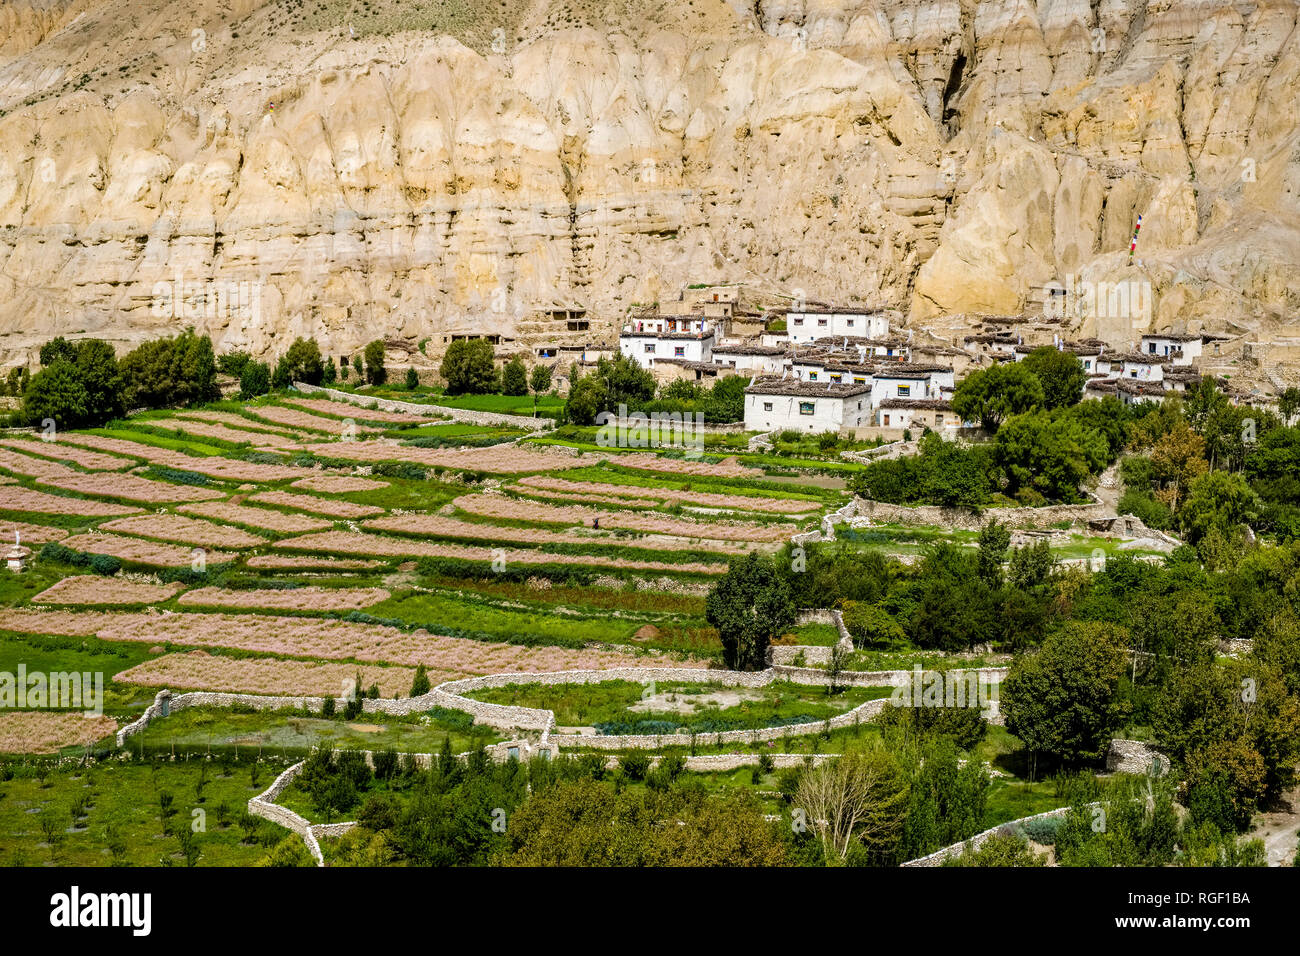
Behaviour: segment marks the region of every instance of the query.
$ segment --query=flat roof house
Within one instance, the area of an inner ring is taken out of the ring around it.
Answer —
[[[765,375],[780,374],[786,366],[786,348],[780,347],[746,344],[716,344],[712,350],[712,359],[716,364],[729,367],[738,374],[752,374]]]
[[[1150,333],[1142,336],[1140,350],[1143,354],[1158,356],[1171,362],[1175,365],[1189,365],[1203,353],[1203,337],[1199,334],[1192,335],[1169,333]]]
[[[871,309],[848,309],[836,307],[806,307],[802,310],[791,309],[786,312],[786,331],[790,341],[796,343],[809,343],[824,337],[859,337],[882,338],[888,335],[888,316],[882,311]]]
[[[905,428],[930,428],[937,431],[943,429],[954,429],[961,425],[960,417],[953,412],[951,404],[947,400],[933,399],[884,399],[879,405],[876,411],[876,424],[882,427]]]
[[[766,378],[754,381],[745,391],[745,429],[754,431],[793,430],[808,433],[854,429],[870,424],[872,413],[870,400],[871,386],[865,384],[804,382],[793,379]]]
[[[1146,353],[1124,353],[1110,356],[1110,366],[1113,371],[1119,365],[1119,378],[1144,382],[1159,382],[1163,379],[1165,362],[1162,358]]]
[[[715,339],[713,329],[703,332],[681,332],[625,331],[620,334],[619,343],[620,353],[633,359],[644,368],[653,368],[656,359],[678,359],[690,362],[712,362],[712,350]]]

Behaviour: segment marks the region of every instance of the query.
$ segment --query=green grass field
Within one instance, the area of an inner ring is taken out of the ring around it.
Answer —
[[[248,759],[228,766],[197,759],[187,761],[146,763],[113,761],[41,772],[39,778],[28,768],[4,767],[5,778],[0,780],[0,861],[9,866],[56,864],[62,866],[158,866],[187,865],[179,838],[163,829],[163,793],[171,796],[167,823],[172,832],[179,827],[193,833],[198,866],[244,866],[254,864],[289,831],[267,821],[257,819],[246,828],[241,823],[248,800],[266,788],[283,767],[275,762],[258,764]],[[50,844],[47,831],[55,837]]]

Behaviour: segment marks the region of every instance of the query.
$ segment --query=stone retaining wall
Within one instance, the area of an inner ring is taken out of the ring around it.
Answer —
[[[978,530],[987,522],[996,520],[1014,528],[1043,527],[1063,521],[1085,522],[1111,516],[1114,509],[1095,497],[1092,503],[1079,505],[1055,505],[1039,507],[1018,507],[990,508],[976,512],[968,509],[918,505],[914,506],[900,505],[863,498],[855,498],[857,519],[849,523],[851,527],[868,527],[877,523],[919,524],[954,528],[962,530]]]
[[[1072,809],[1067,806],[1024,817],[995,826],[963,841],[943,848],[931,854],[900,864],[904,867],[934,867],[939,866],[950,857],[959,856],[968,849],[977,850],[992,836],[1017,825],[1033,820],[1065,816]],[[1098,805],[1094,803],[1087,806]]]
[[[420,404],[360,395],[294,381],[293,388],[306,394],[321,394],[333,400],[345,402],[366,408],[425,416],[437,415],[450,417],[455,420],[473,424],[494,425],[549,430],[554,427],[554,420],[549,418],[524,416],[456,408],[445,406]]]
[[[1106,771],[1112,773],[1126,773],[1150,775],[1161,775],[1170,768],[1170,762],[1168,758],[1147,744],[1140,741],[1116,738],[1111,740],[1106,759]]]

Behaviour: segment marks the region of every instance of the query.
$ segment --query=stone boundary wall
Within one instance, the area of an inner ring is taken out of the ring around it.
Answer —
[[[1170,759],[1143,741],[1115,738],[1110,743],[1106,757],[1106,770],[1110,773],[1129,773],[1159,776],[1170,769]]]
[[[902,863],[901,867],[934,867],[939,866],[950,857],[960,855],[967,849],[977,850],[992,836],[1007,829],[1032,820],[1066,816],[1071,808],[1066,806],[1005,822],[966,839],[919,858]],[[1098,806],[1097,802],[1086,806]]]
[[[586,747],[599,750],[650,749],[669,746],[689,746],[696,744],[756,743],[779,740],[784,737],[816,733],[828,728],[834,730],[853,726],[879,714],[889,702],[886,698],[867,701],[844,713],[824,721],[775,727],[692,734],[634,735],[612,736],[554,734],[550,739],[560,749],[567,747]]]
[[[1009,507],[984,509],[977,512],[968,509],[921,505],[911,506],[894,504],[863,498],[855,498],[856,512],[861,525],[856,521],[851,522],[851,527],[868,527],[873,523],[899,523],[949,527],[961,530],[978,530],[988,521],[997,520],[1013,528],[1042,527],[1063,521],[1085,522],[1111,516],[1114,509],[1093,496],[1092,503],[1079,505],[1052,505],[1040,507]]]
[[[504,673],[457,679],[442,683],[425,695],[398,699],[363,699],[362,712],[401,716],[425,711],[437,706],[469,713],[476,722],[504,731],[540,730],[542,746],[552,740],[557,747],[588,745],[604,749],[647,748],[691,743],[689,735],[630,736],[551,735],[556,721],[551,710],[486,703],[462,695],[468,692],[517,684],[599,683],[620,680],[643,684],[657,681],[720,684],[725,686],[759,688],[781,679],[809,686],[827,686],[831,680],[824,670],[775,664],[763,671],[743,672],[697,668],[674,668],[632,667],[601,670],[560,671],[536,674]],[[323,708],[325,697],[284,697],[212,692],[190,692],[174,695],[164,688],[138,719],[117,731],[116,743],[119,748],[161,715],[163,700],[169,699],[169,714],[189,707],[220,707],[247,706],[259,710],[302,709],[318,712]],[[778,739],[784,736],[820,732],[822,722],[773,728],[720,732],[719,743]],[[915,672],[896,670],[868,672],[843,671],[838,682],[844,686],[906,686]],[[832,727],[849,726],[859,718],[877,715],[887,700],[869,701],[832,720]],[[1005,679],[1007,668],[978,668],[981,683],[995,683]],[[491,746],[499,748],[517,745],[511,742]],[[336,707],[347,702],[342,698],[336,698]],[[753,736],[773,731],[773,736]],[[964,675],[965,669],[949,672]]]
[[[149,705],[141,716],[131,723],[119,729],[116,735],[116,746],[123,747],[128,738],[148,727],[153,720],[161,716],[163,699],[170,698],[169,713],[192,707],[222,707],[245,706],[260,710],[305,709],[319,711],[323,708],[325,697],[291,697],[215,692],[189,692],[173,695],[168,689],[157,693],[153,704]],[[346,703],[344,698],[336,698],[336,704]]]
[[[839,634],[839,641],[834,646],[810,645],[773,645],[769,647],[768,661],[769,665],[792,665],[801,653],[803,661],[810,664],[829,664],[834,648],[838,647],[845,652],[851,652],[854,648],[852,640],[843,622],[842,613],[838,610],[823,610],[802,611],[797,623],[823,623],[835,625]]]
[[[492,425],[502,425],[549,431],[554,427],[554,419],[455,408],[446,406],[419,404],[356,394],[294,381],[293,388],[305,394],[319,394],[336,401],[346,402],[360,407],[416,415],[435,415],[448,416],[455,420],[473,424]]]

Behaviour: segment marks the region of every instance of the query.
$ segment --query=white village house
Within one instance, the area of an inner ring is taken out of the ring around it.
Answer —
[[[756,380],[745,390],[745,430],[764,431],[793,430],[810,433],[859,428],[871,424],[872,411],[870,399],[871,386],[867,384],[843,383],[818,383],[787,379],[768,378]]]
[[[653,368],[656,359],[674,359],[691,362],[712,362],[712,351],[715,340],[714,331],[710,326],[701,331],[685,331],[629,330],[626,326],[619,339],[620,353],[632,359],[645,368]]]
[[[790,342],[800,344],[813,342],[820,338],[831,337],[856,337],[885,338],[889,332],[888,316],[883,311],[867,309],[851,309],[835,307],[806,307],[803,311],[791,309],[786,314],[786,333]]]

